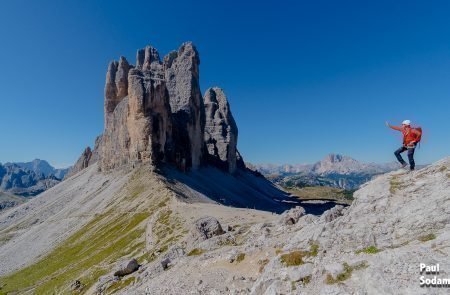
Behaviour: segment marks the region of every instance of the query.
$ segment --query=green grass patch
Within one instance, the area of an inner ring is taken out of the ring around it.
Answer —
[[[392,194],[396,193],[399,190],[403,189],[405,187],[403,183],[399,180],[397,176],[393,176],[390,180],[390,193]]]
[[[136,279],[135,277],[129,277],[129,278],[122,280],[117,281],[111,284],[106,290],[107,294],[112,294],[128,286],[137,280]]]
[[[158,252],[162,253],[168,250],[169,247],[177,242],[181,238],[186,234],[186,232],[182,225],[180,219],[170,210],[164,210],[160,212],[153,226],[152,232],[155,239],[155,248]],[[158,206],[162,205],[160,203]]]
[[[365,253],[368,254],[375,254],[381,251],[381,250],[374,246],[372,246],[356,251],[355,254]]]
[[[239,253],[236,257],[236,262],[238,263],[242,262],[245,258],[245,253]]]
[[[424,242],[425,242],[436,239],[436,235],[432,233],[429,233],[431,234],[424,235],[418,238],[419,241]]]
[[[194,249],[190,251],[187,255],[188,256],[197,256],[202,254],[205,253],[205,250],[198,248],[194,248]]]
[[[301,265],[304,263],[303,258],[310,257],[314,257],[318,255],[319,245],[313,242],[310,246],[310,251],[304,251],[298,250],[287,253],[280,256],[280,261],[286,266],[294,266]],[[276,251],[276,255],[277,254],[281,252],[281,249],[280,251]]]
[[[310,250],[309,255],[315,257],[318,255],[319,245],[315,243],[312,243],[310,247]]]
[[[368,266],[366,262],[363,262],[355,266],[351,267],[348,263],[344,262],[343,265],[344,270],[340,273],[335,278],[330,274],[328,273],[326,277],[325,282],[327,284],[334,284],[345,281],[351,277],[353,271],[355,270],[359,270],[365,268],[369,267]]]
[[[289,253],[281,255],[280,258],[281,263],[285,265],[286,266],[296,266],[304,264],[303,257],[304,259],[305,253],[306,252],[300,251],[294,251]]]

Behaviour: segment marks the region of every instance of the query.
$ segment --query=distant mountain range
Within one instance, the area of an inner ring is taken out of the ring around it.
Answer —
[[[68,168],[64,169],[57,169],[53,167],[45,160],[36,159],[30,162],[24,162],[0,164],[0,192],[3,192],[0,199],[4,199],[6,195],[5,193],[8,193],[8,200],[11,200],[10,195],[29,197],[34,196],[44,191],[60,182],[64,177],[68,171]]]
[[[298,164],[294,165],[288,164],[281,165],[269,164],[253,164],[247,163],[248,167],[261,173],[274,182],[285,187],[327,186],[352,190],[356,189],[364,183],[372,179],[374,176],[395,170],[399,168],[398,164],[394,162],[381,164],[373,163],[366,163],[360,162],[350,157],[337,154],[329,154],[322,160],[313,164]]]
[[[38,159],[34,159],[34,160],[30,162],[26,162],[8,163],[6,164],[15,164],[25,169],[30,170],[36,173],[40,173],[47,177],[51,175],[52,175],[61,180],[62,180],[67,173],[70,168],[63,168],[61,169],[55,168],[48,163],[47,161]]]

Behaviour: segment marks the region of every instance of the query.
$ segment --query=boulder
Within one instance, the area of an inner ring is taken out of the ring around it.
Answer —
[[[171,265],[171,259],[167,258],[166,258],[162,260],[161,261],[161,265],[164,270],[167,270]]]
[[[296,224],[303,215],[305,215],[305,210],[304,208],[300,206],[296,206],[296,207],[289,210],[285,212],[281,215],[280,220],[281,224],[286,225],[291,225]]]
[[[225,233],[220,223],[216,218],[207,216],[208,217],[203,217],[199,219],[195,222],[195,227],[196,233],[197,233],[205,240],[211,238],[215,236],[221,235]]]
[[[236,146],[237,145],[238,129],[232,114],[226,97],[222,89],[215,87],[207,90],[203,98],[204,99],[206,123],[205,126],[204,138],[208,153],[208,162],[231,173],[235,172],[237,168],[237,158],[238,154]]]
[[[120,262],[117,269],[114,273],[114,276],[122,277],[123,276],[130,274],[138,270],[139,266],[139,265],[136,259],[130,259],[132,260],[128,260]]]
[[[177,245],[173,245],[175,246],[170,247],[167,252],[164,256],[164,258],[167,258],[171,260],[169,261],[174,261],[186,255],[185,250],[181,247]]]
[[[320,218],[326,222],[330,222],[343,215],[345,207],[341,205],[338,205],[324,212]]]

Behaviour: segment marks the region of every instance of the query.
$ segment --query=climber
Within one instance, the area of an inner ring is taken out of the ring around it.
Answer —
[[[410,166],[410,170],[413,171],[415,168],[414,154],[416,146],[421,141],[422,131],[421,127],[414,127],[416,128],[411,127],[411,123],[410,120],[404,120],[401,127],[393,126],[386,122],[386,126],[398,131],[402,132],[403,136],[403,145],[398,149],[394,152],[397,159],[401,164],[403,168],[407,166],[406,162],[405,162],[400,154],[407,150],[407,153]]]

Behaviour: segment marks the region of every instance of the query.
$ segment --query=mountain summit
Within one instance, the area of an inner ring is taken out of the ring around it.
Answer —
[[[217,87],[207,89],[204,96],[201,95],[199,81],[199,70],[200,58],[195,46],[190,42],[186,42],[176,51],[172,51],[161,60],[157,49],[151,46],[138,50],[135,65],[130,64],[124,57],[110,63],[106,75],[104,109],[105,124],[104,133],[97,140],[93,150],[87,149],[69,174],[72,175],[98,160],[100,170],[105,171],[124,166],[132,167],[139,163],[150,163],[156,166],[162,163],[170,164],[182,171],[195,170],[204,165],[211,165],[233,174],[239,169],[245,169],[244,163],[237,149],[238,129],[232,114],[224,91]]]
[[[315,173],[320,175],[337,174],[347,175],[350,174],[378,174],[387,172],[398,168],[398,165],[395,163],[384,164],[366,163],[360,162],[350,157],[338,154],[328,154],[325,158],[313,165],[312,170]]]
[[[398,169],[399,165],[394,162],[382,164],[360,162],[350,157],[333,153],[328,155],[321,160],[313,164],[302,164],[294,165],[288,164],[282,165],[260,164],[248,164],[252,169],[257,170],[269,178],[274,182],[285,187],[325,186],[333,187],[352,190],[357,188],[377,175],[392,171]]]

